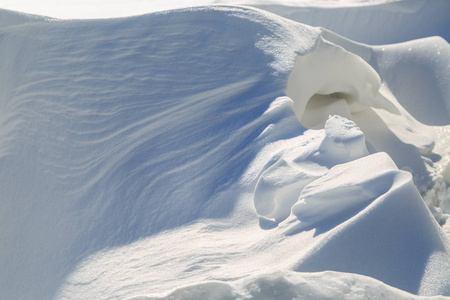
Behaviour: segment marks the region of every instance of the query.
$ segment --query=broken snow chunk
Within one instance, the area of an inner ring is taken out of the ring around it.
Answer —
[[[375,199],[387,192],[392,187],[396,174],[400,172],[397,168],[394,163],[386,153],[377,153],[351,162],[335,166],[325,175],[306,186],[303,190],[298,201],[292,208],[292,212],[301,222],[301,227],[314,226],[320,226],[338,217],[347,216],[356,213],[361,210]]]
[[[450,163],[448,163],[443,172],[443,174],[442,174],[444,179],[447,184],[450,184]]]
[[[328,159],[332,159],[334,163],[344,163],[368,155],[368,151],[366,147],[364,135],[354,122],[343,117],[337,115],[333,116],[330,116],[325,125],[325,136],[319,148],[320,155]]]

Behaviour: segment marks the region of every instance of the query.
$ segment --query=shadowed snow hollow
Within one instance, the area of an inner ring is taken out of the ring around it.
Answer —
[[[293,108],[301,123],[306,127],[315,129],[322,128],[329,115],[338,114],[351,119],[351,114],[359,112],[370,107],[385,109],[395,114],[400,114],[397,108],[378,92],[381,84],[378,74],[362,59],[352,53],[346,51],[342,48],[320,38],[315,51],[306,55],[297,56],[293,71],[290,76],[286,92],[287,96],[294,100]]]
[[[293,108],[301,123],[308,128],[317,129],[323,127],[329,115],[337,114],[350,119],[357,119],[360,123],[364,122],[364,118],[355,118],[354,115],[362,114],[379,114],[390,130],[403,142],[409,143],[426,153],[431,151],[434,146],[434,142],[432,130],[419,123],[405,110],[401,106],[392,94],[386,96],[382,94],[380,77],[372,67],[360,57],[338,46],[320,38],[318,44],[313,52],[305,55],[297,56],[295,64],[289,79],[286,93],[294,102]],[[375,125],[368,122],[359,126],[369,127]],[[369,143],[373,142],[369,139]]]
[[[407,44],[388,46],[375,50],[368,46],[354,43],[324,29],[318,41],[315,51],[296,57],[295,64],[289,78],[286,93],[293,101],[293,109],[302,125],[308,128],[316,129],[323,128],[329,115],[340,115],[354,121],[361,129],[365,135],[369,153],[387,152],[401,169],[412,171],[417,187],[423,192],[430,186],[432,179],[429,174],[429,165],[421,155],[431,153],[435,144],[433,129],[417,121],[401,104],[419,103],[415,106],[421,107],[430,101],[430,106],[421,109],[421,114],[414,112],[422,119],[428,114],[436,115],[441,124],[450,123],[450,115],[447,111],[448,103],[448,90],[443,84],[450,75],[445,65],[450,55],[450,48],[446,42],[440,46],[438,52],[432,56],[430,52],[438,46],[432,48],[431,43],[443,42],[439,39],[429,39],[413,42],[409,45],[420,48],[411,56],[411,47],[407,48]],[[411,92],[406,95],[405,89],[406,83],[398,78],[405,78],[404,73],[415,74],[408,84],[410,91],[421,90],[417,93]],[[429,80],[428,69],[433,69],[436,75]],[[406,64],[416,66],[415,71],[408,71]],[[409,54],[400,59],[396,52]],[[397,90],[400,97],[401,102],[396,98]],[[435,104],[442,108],[436,111]],[[423,65],[421,68],[417,67],[417,62]],[[425,81],[417,79],[427,77]],[[392,51],[385,51],[389,46]],[[381,78],[376,69],[380,70]]]

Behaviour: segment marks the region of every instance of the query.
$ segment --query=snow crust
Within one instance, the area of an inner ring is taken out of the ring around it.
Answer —
[[[371,46],[354,42],[325,29],[311,27],[262,10],[235,6],[215,6],[175,10],[122,19],[58,21],[1,11],[0,66],[0,187],[2,191],[0,215],[0,299],[294,299],[368,299],[422,299],[426,296],[450,296],[450,251],[448,239],[436,219],[444,226],[449,204],[446,164],[448,152],[440,143],[445,135],[433,126],[450,125],[449,86],[450,45],[442,38],[432,37],[391,45]],[[419,13],[441,12],[433,5],[410,8],[403,2],[355,8],[372,17],[396,7],[394,15],[406,20]],[[410,37],[393,32],[397,42]],[[441,30],[441,25],[429,25],[430,30]]]

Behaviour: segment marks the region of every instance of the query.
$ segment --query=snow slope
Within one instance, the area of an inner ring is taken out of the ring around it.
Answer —
[[[387,44],[407,41],[428,36],[441,36],[448,41],[450,36],[448,14],[449,8],[447,0],[153,0],[149,1],[137,0],[117,0],[113,1],[97,0],[42,0],[38,2],[29,0],[3,0],[0,4],[1,8],[41,15],[62,19],[89,19],[126,17],[167,10],[206,5],[247,5],[267,10],[281,16],[309,25],[323,27],[356,41],[372,44]]]
[[[279,3],[275,0],[270,3],[253,4],[253,6],[269,11],[281,16],[306,24],[325,28],[354,41],[375,45],[398,43],[431,36],[439,36],[450,41],[450,22],[448,16],[450,6],[447,0],[401,0],[371,5],[346,6],[342,2],[337,6],[327,6],[334,2],[324,1],[325,6],[310,5],[305,5],[301,2],[293,3]]]
[[[145,299],[155,297],[186,299],[275,298],[278,290],[286,298],[309,293],[316,298],[332,299],[351,291],[357,300],[371,295],[413,299],[421,295],[450,295],[450,249],[447,239],[417,190],[425,191],[437,176],[434,166],[438,159],[429,125],[450,125],[449,86],[450,45],[441,38],[435,37],[394,45],[374,47],[355,43],[324,29],[310,27],[261,10],[242,7],[222,6],[183,9],[121,19],[59,21],[1,11],[0,67],[0,186],[2,190],[0,216],[0,290],[2,299]],[[423,105],[424,96],[431,95],[431,104]]]
[[[154,0],[150,1],[136,0],[116,0],[112,1],[98,0],[42,0],[38,2],[30,0],[2,0],[1,7],[7,9],[64,19],[85,19],[125,17],[159,11],[197,6],[216,5],[236,5],[243,4],[248,5],[269,4],[290,5],[313,6],[348,6],[370,4],[386,2],[392,0],[334,0],[330,1],[316,0],[304,0],[300,1],[290,0],[194,0]]]
[[[147,297],[131,298],[136,300],[159,299],[249,299],[299,299],[303,300],[312,299],[348,299],[353,300],[362,299],[446,299],[438,296],[433,297],[417,296],[415,297],[410,294],[383,284],[371,278],[362,276],[331,272],[308,273],[286,272],[287,271],[270,274],[266,274],[256,277],[251,277],[245,280],[240,280],[231,285],[223,282],[209,282],[199,285],[184,287],[176,290],[167,297],[163,298],[156,297],[152,298]]]

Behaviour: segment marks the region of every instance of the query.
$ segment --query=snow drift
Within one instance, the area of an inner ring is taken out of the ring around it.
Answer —
[[[414,297],[410,294],[383,284],[371,278],[353,274],[347,274],[331,272],[308,273],[286,272],[287,271],[270,274],[266,274],[229,284],[221,282],[209,282],[194,286],[189,286],[178,289],[166,297],[146,297],[130,298],[134,300],[181,299],[264,299],[279,299],[283,300],[298,299],[304,300],[311,299],[348,299],[355,300],[359,299],[363,300],[368,299],[444,299],[444,297]]]
[[[5,299],[76,299],[152,297],[184,298],[214,295],[225,298],[270,297],[283,286],[284,297],[303,294],[302,280],[309,286],[333,284],[336,288],[328,291],[310,290],[313,295],[332,298],[345,292],[351,282],[371,288],[354,296],[358,299],[373,291],[406,298],[414,295],[450,295],[450,252],[447,239],[415,187],[423,191],[432,183],[433,139],[427,122],[437,107],[444,107],[439,116],[440,125],[449,124],[447,69],[450,47],[443,39],[431,38],[397,45],[373,47],[352,42],[326,30],[311,27],[259,10],[242,7],[200,7],[121,19],[66,21],[29,18],[6,11],[1,33],[0,146],[0,186],[2,190],[0,216],[0,289]],[[433,70],[436,74],[421,87],[433,95],[434,106],[410,114],[404,107],[424,100],[408,93],[393,72],[404,73],[412,61],[418,74],[408,84],[421,84],[422,70]],[[330,270],[336,272],[303,274]]]

